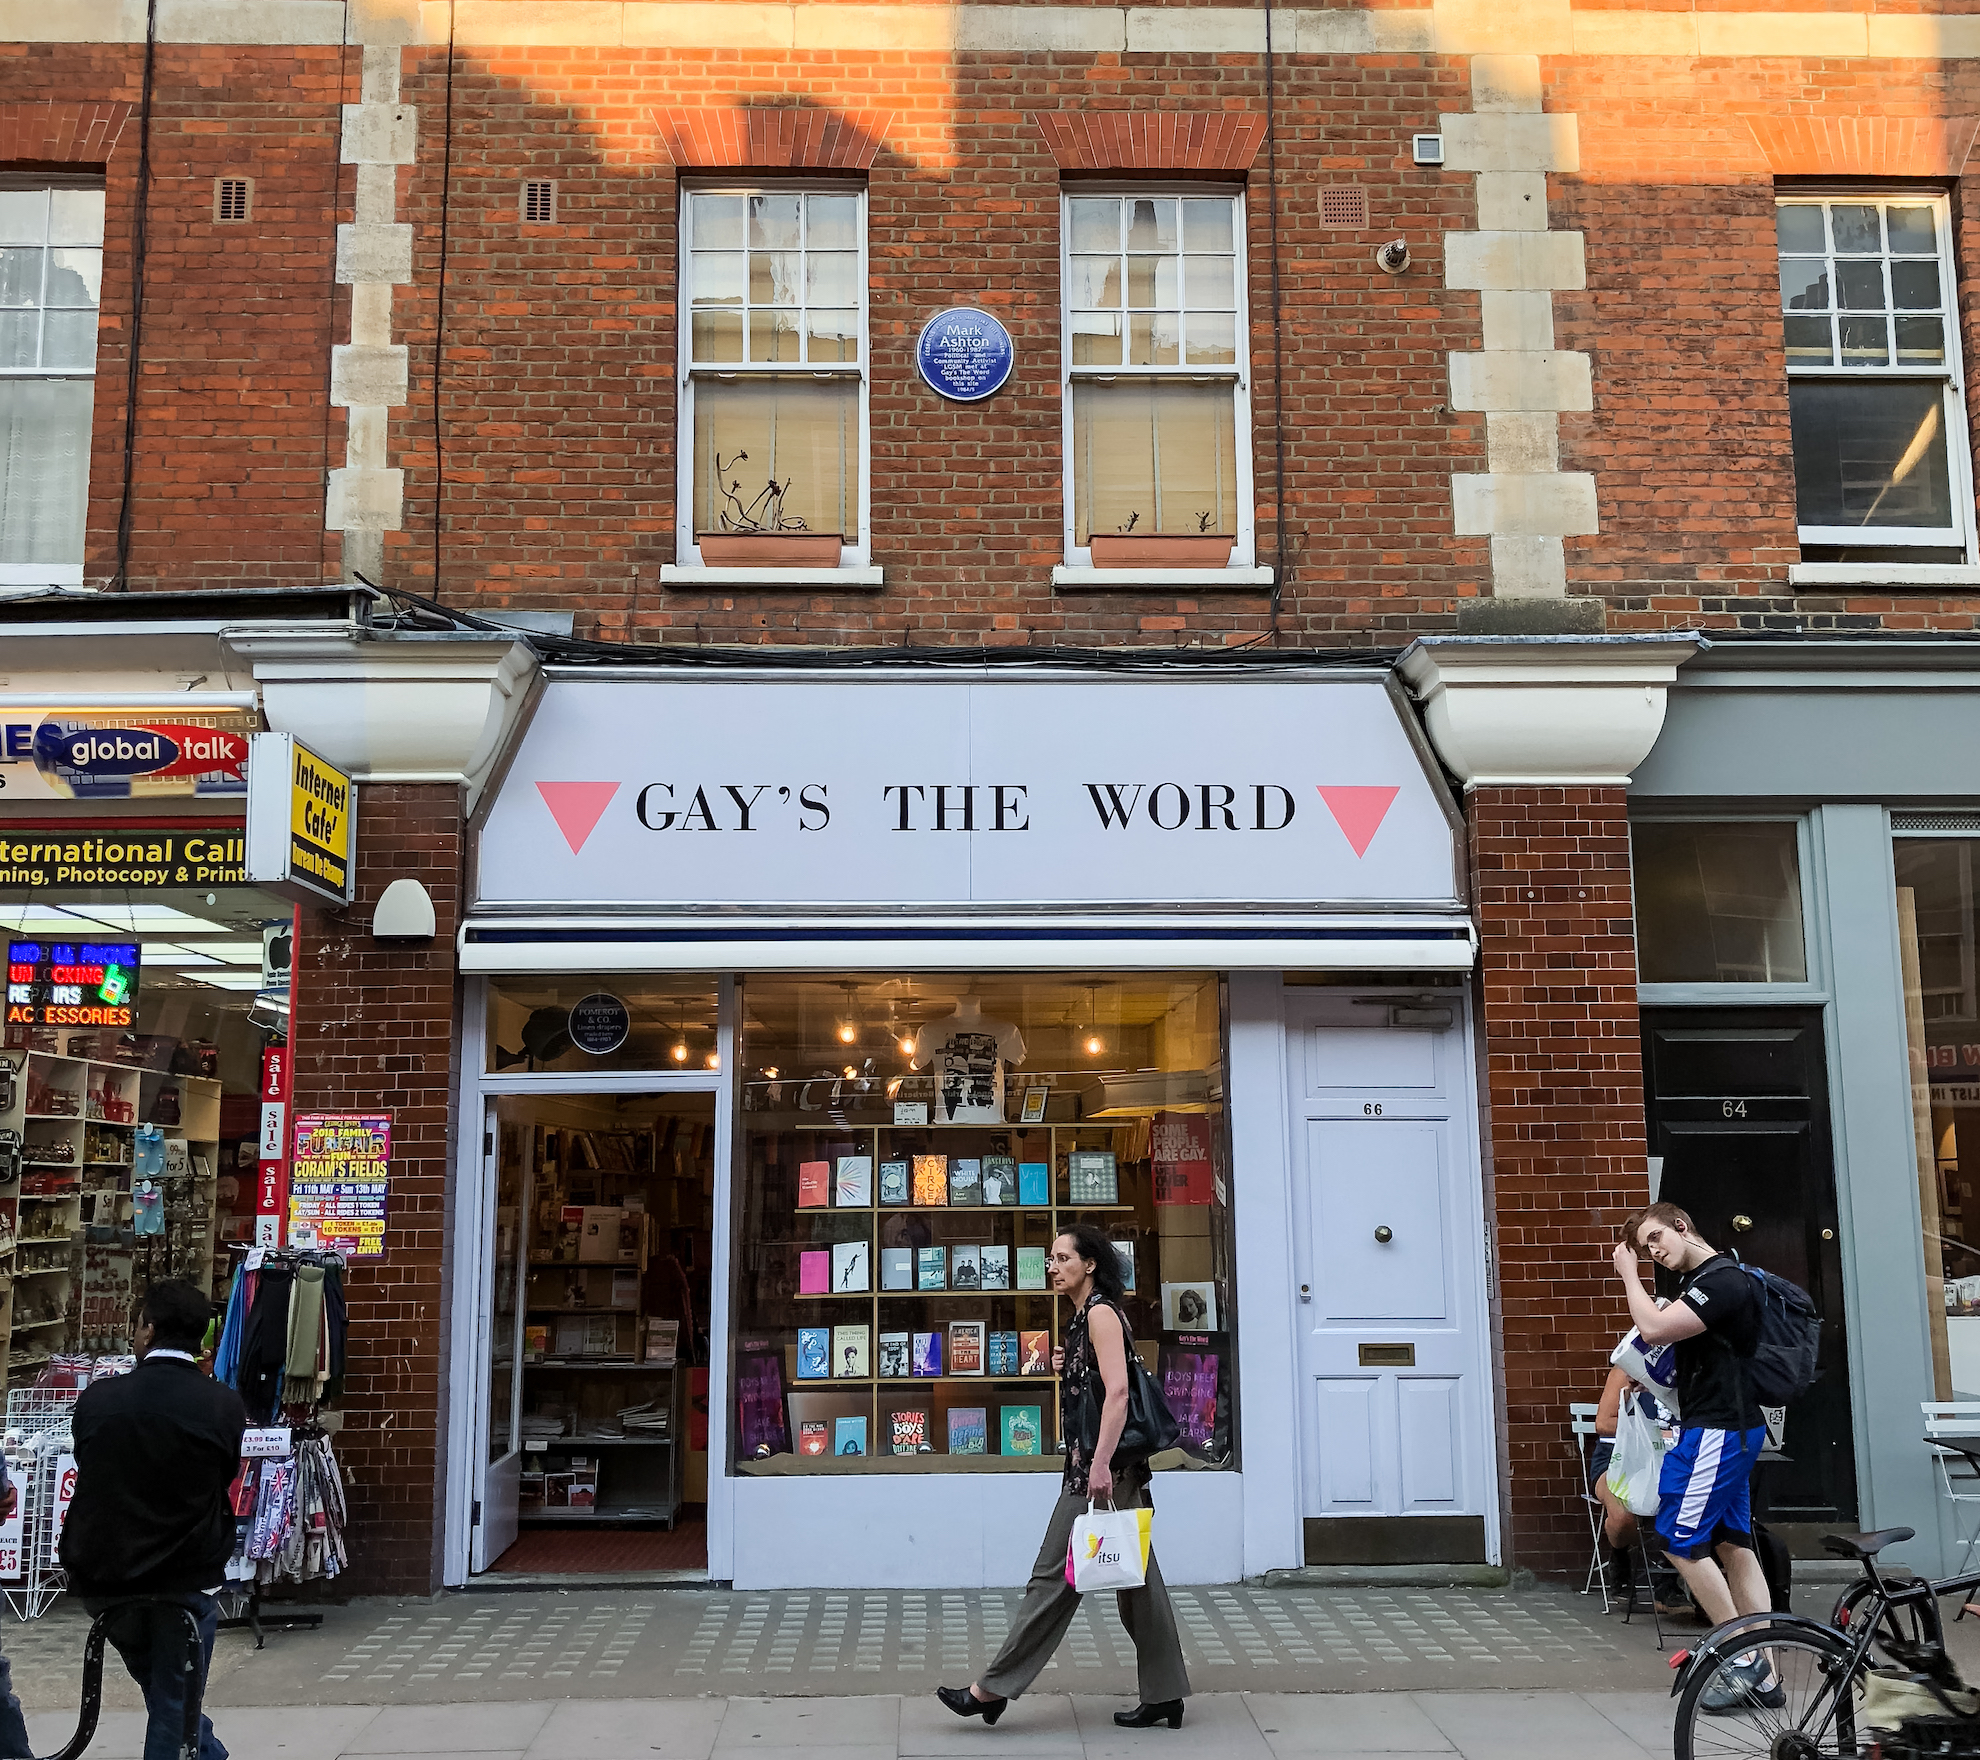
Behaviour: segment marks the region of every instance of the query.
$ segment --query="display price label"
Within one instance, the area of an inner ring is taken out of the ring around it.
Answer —
[[[0,1579],[14,1579],[23,1576],[23,1562],[25,1515],[25,1494],[21,1491],[20,1482],[15,1480],[17,1494],[13,1511],[4,1522],[0,1522]]]

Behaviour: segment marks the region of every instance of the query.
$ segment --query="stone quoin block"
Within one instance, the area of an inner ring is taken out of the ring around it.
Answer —
[[[1502,351],[1460,354],[1450,356],[1452,403],[1455,409],[1477,411],[1568,411],[1592,409],[1591,364],[1587,355],[1563,351],[1533,352]]]

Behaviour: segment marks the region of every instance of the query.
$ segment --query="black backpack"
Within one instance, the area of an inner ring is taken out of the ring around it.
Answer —
[[[1760,1284],[1761,1322],[1758,1341],[1751,1357],[1740,1360],[1750,1390],[1759,1405],[1780,1408],[1805,1393],[1815,1383],[1822,1322],[1809,1295],[1800,1287],[1758,1267],[1741,1267]]]

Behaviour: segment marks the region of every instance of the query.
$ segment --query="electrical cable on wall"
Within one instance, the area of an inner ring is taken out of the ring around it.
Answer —
[[[455,65],[455,2],[449,0],[449,32],[447,41],[443,130],[443,164],[432,393],[435,475],[433,521],[433,597],[437,604],[441,597],[442,529],[444,485],[444,442],[441,387],[444,352],[445,295],[449,244],[449,207],[451,182],[453,97]]]
[[[137,426],[146,257],[151,127],[154,95],[157,0],[147,0],[146,36],[141,89],[139,148],[132,240],[132,298],[130,335],[127,340],[127,399],[124,428],[122,493],[119,512],[114,590],[128,592],[128,571],[134,510],[135,439]]]
[[[1265,44],[1264,52],[1268,209],[1268,236],[1270,260],[1272,341],[1274,370],[1275,491],[1274,574],[1271,597],[1271,632],[1276,636],[1289,567],[1287,537],[1289,514],[1286,498],[1286,450],[1283,391],[1282,301],[1275,110],[1276,62],[1273,39],[1273,5],[1267,0],[1264,8]]]

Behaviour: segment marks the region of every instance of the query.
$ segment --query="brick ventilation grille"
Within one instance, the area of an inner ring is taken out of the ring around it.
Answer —
[[[542,225],[554,224],[556,220],[556,183],[551,180],[530,180],[523,183],[521,208],[523,224]]]
[[[215,220],[222,222],[245,222],[250,218],[252,186],[250,180],[237,178],[220,178],[215,180]]]
[[[1369,222],[1368,193],[1361,186],[1336,186],[1322,189],[1320,193],[1320,223],[1325,228],[1355,230],[1367,229]]]

